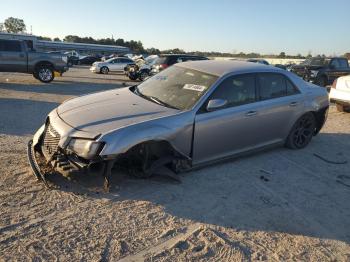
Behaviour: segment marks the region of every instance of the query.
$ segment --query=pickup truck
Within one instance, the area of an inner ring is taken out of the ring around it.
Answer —
[[[320,58],[311,58],[306,60],[298,65],[293,65],[290,69],[291,72],[293,72],[304,79],[306,81],[312,82],[320,86],[325,87],[332,84],[338,77],[344,76],[350,74],[350,69],[349,64],[347,59],[342,57],[324,58]]]
[[[29,49],[24,41],[18,40],[10,40],[0,39],[0,72],[17,72],[24,73],[33,74],[34,77],[42,82],[47,83],[51,82],[55,76],[55,72],[57,72],[61,75],[68,70],[67,61],[67,57],[60,54],[53,54],[41,52],[37,52],[33,49]]]

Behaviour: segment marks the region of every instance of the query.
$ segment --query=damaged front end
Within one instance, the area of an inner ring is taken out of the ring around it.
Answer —
[[[29,141],[27,148],[28,159],[32,170],[37,179],[43,181],[46,186],[49,187],[46,177],[50,171],[55,171],[68,178],[70,178],[78,174],[93,172],[103,172],[105,164],[102,158],[98,157],[98,153],[102,150],[104,144],[96,141],[84,138],[64,138],[65,142],[61,140],[61,135],[50,122],[49,117],[45,124],[37,131],[32,140]]]
[[[106,143],[97,141],[98,135],[95,139],[83,138],[78,138],[73,134],[74,130],[62,130],[61,120],[54,117],[55,122],[53,126],[50,121],[50,116],[46,123],[37,131],[32,140],[29,141],[27,150],[29,162],[32,170],[37,179],[44,182],[45,186],[50,188],[47,178],[48,174],[56,172],[69,179],[79,175],[102,175],[104,179],[104,187],[105,191],[109,191],[111,171],[115,164],[120,168],[137,177],[142,178],[147,178],[153,175],[167,176],[175,180],[179,181],[178,173],[190,168],[191,163],[189,158],[181,154],[177,151],[166,141],[151,141],[143,142],[132,147],[123,153],[100,156],[100,154]],[[62,137],[55,127],[57,125],[60,131],[69,135]]]

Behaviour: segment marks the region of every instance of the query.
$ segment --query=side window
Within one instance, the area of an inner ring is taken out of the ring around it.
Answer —
[[[9,40],[2,40],[0,44],[0,51],[11,52],[21,52],[21,45],[19,41]]]
[[[246,104],[251,103],[256,101],[256,95],[255,74],[244,74],[246,75],[235,76],[229,77],[226,79],[219,85],[209,99],[224,99],[228,101],[227,107],[231,107]]]
[[[340,68],[339,59],[334,59],[332,60],[330,65],[334,67],[336,70],[336,68]]]
[[[33,41],[31,40],[25,40],[26,45],[29,50],[34,50],[34,48]]]
[[[295,94],[299,93],[299,91],[291,82],[291,81],[281,74],[269,73],[258,74],[259,92],[259,99],[262,100],[266,100]]]
[[[296,87],[289,79],[286,79],[287,91],[287,96],[290,95],[299,94],[300,92]]]
[[[132,63],[133,61],[129,59],[125,58],[122,58],[121,61],[123,63]]]
[[[5,41],[4,40],[0,40],[0,52],[3,51],[5,51],[4,47],[5,49],[4,44]]]
[[[112,60],[112,63],[115,64],[120,63],[120,59],[116,59]]]
[[[340,68],[348,68],[348,61],[345,59],[339,59],[339,62]]]

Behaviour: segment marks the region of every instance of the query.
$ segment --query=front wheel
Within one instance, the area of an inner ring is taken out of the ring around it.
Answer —
[[[40,66],[35,72],[35,78],[36,78],[40,81],[44,83],[48,83],[52,81],[53,81],[54,77],[54,73],[53,69],[49,66],[47,66],[43,65],[45,66]]]
[[[100,69],[100,73],[104,74],[108,74],[109,72],[109,71],[108,67],[104,67],[106,66],[103,67]]]
[[[314,116],[313,113],[309,112],[300,117],[293,126],[288,136],[286,141],[286,145],[288,148],[295,149],[301,149],[307,146],[310,142],[315,132],[316,126],[316,121]]]

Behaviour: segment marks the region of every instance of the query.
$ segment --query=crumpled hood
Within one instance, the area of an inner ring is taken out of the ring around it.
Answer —
[[[123,88],[87,95],[69,100],[58,107],[57,112],[60,118],[70,126],[78,130],[94,133],[102,134],[130,125],[158,118],[175,114],[179,112],[178,110],[165,107],[162,106],[145,99],[131,92],[129,88]]]

